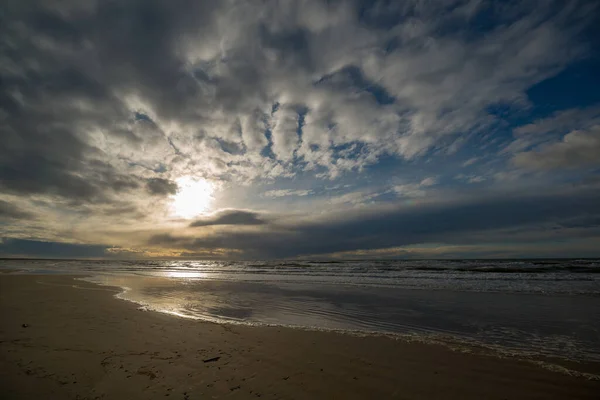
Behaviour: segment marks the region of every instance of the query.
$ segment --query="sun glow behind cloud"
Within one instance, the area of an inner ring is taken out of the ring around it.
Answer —
[[[177,193],[172,198],[172,205],[171,210],[173,215],[184,218],[191,218],[207,212],[210,208],[214,199],[213,195],[214,191],[214,185],[210,182],[204,179],[198,179],[187,175],[176,180],[178,187]]]

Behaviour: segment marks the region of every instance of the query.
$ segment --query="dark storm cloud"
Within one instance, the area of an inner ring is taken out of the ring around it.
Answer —
[[[6,26],[3,30],[4,46],[10,45],[15,47],[3,55],[23,68],[18,77],[8,75],[5,68],[0,71],[1,86],[3,98],[8,100],[5,116],[0,123],[3,134],[0,149],[0,187],[5,191],[18,194],[51,194],[73,199],[100,199],[107,186],[119,189],[123,180],[119,179],[111,166],[105,164],[99,173],[94,172],[97,166],[94,161],[85,157],[95,150],[77,134],[84,124],[98,124],[105,118],[99,114],[112,108],[105,92],[95,82],[75,71],[42,51],[28,57],[27,50],[31,50],[29,45],[14,37]],[[84,99],[94,102],[95,111],[87,112],[78,110],[69,104]],[[27,70],[28,63],[40,63],[47,69],[39,70]],[[98,175],[99,181],[93,175]]]
[[[146,184],[147,189],[151,194],[156,195],[167,195],[176,193],[178,187],[176,183],[167,179],[157,178],[150,178]]]
[[[195,90],[183,73],[184,65],[175,55],[175,38],[192,26],[206,26],[198,17],[210,18],[210,6],[191,1],[168,2],[130,1],[120,2],[82,3],[80,8],[73,4],[69,12],[64,12],[69,4],[48,2],[32,3],[10,2],[6,5],[0,30],[2,55],[0,59],[0,128],[3,132],[0,149],[0,188],[8,192],[26,194],[52,194],[72,199],[91,200],[105,199],[107,193],[137,188],[140,184],[118,172],[114,166],[97,160],[105,156],[86,138],[85,131],[99,129],[127,140],[141,140],[129,130],[119,128],[119,124],[131,120],[131,112],[114,93],[116,89],[137,91],[145,100],[158,105],[157,109],[163,114],[183,113],[187,99],[195,94]],[[157,184],[150,183],[150,190],[157,189]]]
[[[415,207],[350,216],[333,220],[325,220],[308,223],[298,223],[292,226],[269,227],[261,232],[224,231],[212,236],[197,238],[179,237],[175,235],[156,235],[150,242],[168,247],[194,250],[213,247],[242,250],[247,257],[260,257],[281,258],[308,255],[315,255],[360,249],[378,249],[424,243],[460,243],[462,237],[469,237],[469,242],[474,244],[474,237],[483,242],[489,240],[510,241],[510,235],[488,235],[498,230],[517,227],[530,232],[541,224],[555,223],[559,225],[563,221],[577,220],[580,227],[594,228],[594,222],[600,214],[600,191],[590,191],[565,196],[556,195],[489,198],[475,202]]]
[[[262,218],[262,217],[259,213],[242,210],[225,210],[213,216],[195,221],[189,225],[192,227],[198,227],[216,225],[262,225],[266,223]]]
[[[32,217],[31,214],[20,209],[16,206],[6,201],[0,200],[0,219],[27,219]]]
[[[103,67],[110,85],[125,88],[135,89],[141,97],[153,104],[158,112],[166,117],[182,116],[186,117],[196,114],[191,108],[190,100],[197,99],[200,89],[190,74],[186,72],[185,62],[177,54],[178,41],[185,39],[186,35],[196,35],[211,27],[211,17],[218,6],[218,2],[202,2],[187,0],[180,0],[172,2],[146,1],[101,2],[84,23],[89,23],[85,33],[93,42],[99,59],[108,61]]]

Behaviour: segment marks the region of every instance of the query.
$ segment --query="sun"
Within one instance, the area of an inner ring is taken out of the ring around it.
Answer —
[[[212,183],[202,178],[196,178],[189,176],[183,176],[175,180],[178,186],[177,192],[172,198],[172,213],[176,216],[184,218],[192,218],[200,214],[206,213],[209,209],[213,200],[214,187]]]

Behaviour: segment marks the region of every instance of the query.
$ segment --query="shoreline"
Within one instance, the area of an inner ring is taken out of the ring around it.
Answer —
[[[528,362],[556,372],[591,380],[600,380],[600,362],[593,360],[582,360],[551,355],[538,354],[517,349],[511,349],[500,345],[496,346],[468,338],[450,334],[426,333],[408,333],[353,329],[340,329],[314,326],[280,324],[276,323],[248,322],[231,319],[205,316],[200,317],[154,308],[150,304],[125,297],[123,296],[133,288],[92,280],[99,275],[88,273],[75,274],[69,273],[42,274],[25,271],[10,271],[8,275],[69,279],[73,282],[81,282],[90,287],[79,286],[75,283],[69,284],[64,283],[54,286],[65,286],[77,289],[105,291],[113,293],[111,297],[119,301],[123,301],[135,305],[137,311],[156,313],[195,322],[222,325],[226,325],[255,328],[276,328],[298,330],[308,332],[318,332],[331,333],[356,337],[374,337],[428,345],[440,345],[457,352],[510,359]],[[170,280],[170,277],[153,276],[149,278],[160,280]],[[518,295],[537,295],[534,293],[512,293]],[[427,289],[407,288],[402,288],[406,291]],[[209,279],[208,282],[222,282],[218,279]],[[46,282],[36,282],[40,284],[53,284]]]
[[[122,289],[77,280],[79,288],[73,288],[73,280],[83,276],[35,275],[13,275],[1,274],[0,278],[2,321],[0,334],[2,393],[12,393],[14,398],[34,398],[47,389],[61,399],[104,394],[109,397],[162,398],[172,393],[177,398],[197,398],[201,396],[288,398],[326,398],[343,396],[347,398],[544,398],[594,398],[600,390],[600,382],[550,371],[527,361],[481,354],[457,352],[440,343],[425,343],[392,338],[387,335],[350,335],[339,332],[240,324],[224,324],[184,318],[161,312],[140,312],[136,303],[113,298]],[[218,361],[205,362],[210,356],[221,357]],[[65,379],[69,372],[75,380]],[[121,364],[112,362],[117,357]]]
[[[325,332],[358,337],[379,337],[413,343],[440,345],[454,351],[471,354],[476,354],[493,357],[511,359],[528,362],[551,371],[592,380],[600,381],[600,362],[591,360],[580,360],[558,356],[538,354],[532,351],[528,352],[516,349],[511,349],[501,345],[494,345],[466,337],[455,335],[435,333],[407,333],[352,329],[341,329],[312,326],[256,322],[254,323],[225,318],[192,316],[171,311],[158,309],[145,302],[133,300],[125,296],[127,292],[134,289],[124,286],[116,286],[109,283],[99,282],[89,278],[97,277],[97,275],[90,275],[80,276],[73,276],[74,280],[93,284],[98,286],[118,289],[112,297],[137,305],[139,310],[161,313],[174,317],[205,323],[224,324],[235,326],[241,326],[261,328],[265,327],[291,329],[309,332]],[[172,279],[167,277],[152,276],[151,279],[164,280]],[[524,296],[535,295],[531,293],[516,293]],[[407,291],[425,289],[403,288]],[[220,282],[212,278],[210,282]]]

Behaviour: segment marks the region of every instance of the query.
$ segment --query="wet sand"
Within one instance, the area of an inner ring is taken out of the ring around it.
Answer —
[[[553,372],[528,362],[482,354],[469,354],[450,350],[444,346],[409,342],[382,337],[358,337],[329,332],[313,332],[286,328],[222,325],[183,319],[160,313],[138,311],[137,305],[112,298],[120,289],[102,287],[63,276],[31,276],[2,274],[0,282],[0,399],[120,399],[202,399],[206,398],[327,399],[366,399],[383,398],[418,399],[597,399],[600,392],[600,381]],[[595,370],[596,366],[582,366],[583,370]]]

